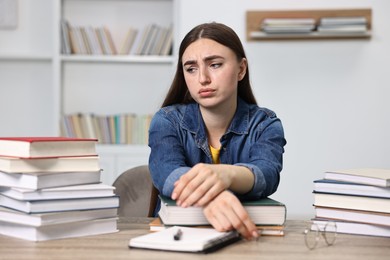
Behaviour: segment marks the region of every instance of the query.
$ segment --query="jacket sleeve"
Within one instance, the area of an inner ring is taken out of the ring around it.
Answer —
[[[286,142],[282,125],[280,120],[274,115],[263,121],[261,124],[257,125],[256,130],[252,129],[256,133],[253,137],[253,142],[249,150],[249,157],[250,159],[248,163],[238,163],[238,165],[244,166],[251,170],[254,175],[254,184],[252,190],[243,196],[238,196],[247,199],[265,197],[269,196],[275,192],[279,184],[280,174],[283,164],[283,155]]]
[[[149,130],[149,146],[151,149],[151,153],[149,159],[149,168],[154,185],[158,189],[160,193],[166,196],[171,196],[174,186],[175,181],[182,175],[187,172],[190,168],[186,166],[183,147],[180,141],[180,136],[177,131],[178,127],[176,120],[171,119],[167,113],[162,109],[154,115],[154,116],[151,122]]]

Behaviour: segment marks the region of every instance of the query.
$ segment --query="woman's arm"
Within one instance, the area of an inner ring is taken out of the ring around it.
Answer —
[[[185,152],[182,144],[181,144],[178,132],[179,126],[176,120],[171,119],[163,109],[160,109],[154,116],[151,122],[149,130],[149,146],[151,149],[151,153],[149,159],[149,167],[152,179],[155,186],[159,191],[162,194],[170,197],[176,180],[190,169],[185,162]]]

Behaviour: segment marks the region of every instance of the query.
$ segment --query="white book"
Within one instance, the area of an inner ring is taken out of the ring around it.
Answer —
[[[349,222],[345,221],[335,221],[335,222],[337,226],[337,233],[342,233],[360,235],[377,236],[386,237],[390,237],[390,227],[388,226],[375,225],[362,223]],[[320,226],[325,226],[328,221],[327,219],[314,219],[314,223]]]
[[[73,185],[90,184],[95,183],[99,183],[101,178],[101,171],[100,171],[70,172],[47,172],[25,173],[9,173],[0,171],[0,180],[1,186],[10,187],[33,190],[56,187]]]
[[[28,201],[37,200],[66,199],[77,198],[102,197],[106,197],[115,195],[114,192],[115,187],[101,183],[97,184],[77,185],[52,188],[47,188],[36,190],[21,188],[0,187],[0,194],[4,195],[11,198],[19,200],[30,200]]]
[[[370,211],[356,210],[341,209],[337,208],[323,207],[315,207],[316,218],[323,218],[353,222],[357,222],[371,224],[381,225],[385,225],[390,227],[390,213],[382,213]]]
[[[0,156],[27,158],[59,157],[88,156],[97,155],[96,149],[97,139],[57,137],[50,136],[52,137],[0,137]]]
[[[90,198],[65,199],[45,200],[25,201],[17,200],[0,194],[0,206],[1,206],[21,211],[27,213],[44,213],[64,211],[85,210],[92,209],[115,208],[119,207],[119,197],[117,196]]]
[[[38,227],[34,227],[25,225],[15,224],[0,221],[0,234],[27,240],[32,241],[44,241],[56,239],[70,238],[110,233],[117,232],[117,218],[106,218],[104,219],[99,219],[76,222],[59,224],[42,226]]]
[[[88,210],[70,211],[66,211],[50,213],[44,213],[30,214],[6,208],[0,206],[0,222],[5,222],[24,225],[37,227],[42,226],[75,222],[97,219],[106,218],[110,218],[117,217],[117,208],[97,209]]]
[[[378,186],[386,187],[390,187],[390,169],[368,168],[359,168],[357,169],[348,169],[332,171],[326,171],[324,178],[326,179],[333,180],[350,182]]]
[[[366,25],[341,25],[339,26],[318,26],[317,29],[318,33],[323,33],[323,34],[327,33],[331,33],[335,34],[337,33],[342,34],[346,34],[351,33],[349,34],[363,33],[367,33],[368,30],[367,29]]]
[[[273,26],[294,26],[299,25],[297,26],[306,25],[314,25],[315,23],[315,19],[311,18],[267,18],[262,21],[262,25]]]
[[[356,17],[322,17],[320,20],[320,25],[349,25],[354,24],[365,25],[367,24],[367,20],[366,17],[362,16],[358,16]]]
[[[360,210],[371,211],[385,213],[390,213],[390,200],[386,198],[372,197],[368,197],[352,195],[345,195],[321,193],[314,193],[314,206],[330,207],[347,209]]]
[[[28,159],[8,157],[0,157],[0,171],[12,173],[26,173],[49,172],[54,172],[61,173],[59,172],[92,171],[99,171],[100,169],[98,156],[82,156],[78,157],[69,157],[47,158],[28,158]]]

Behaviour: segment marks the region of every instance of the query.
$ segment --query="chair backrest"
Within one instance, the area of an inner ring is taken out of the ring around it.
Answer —
[[[119,204],[118,215],[125,217],[152,217],[157,201],[157,191],[153,185],[148,167],[147,165],[142,165],[125,171],[114,181],[113,185],[116,189],[115,192],[119,197]]]

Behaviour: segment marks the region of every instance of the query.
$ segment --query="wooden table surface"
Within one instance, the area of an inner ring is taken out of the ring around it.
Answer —
[[[335,244],[331,246],[327,246],[324,240],[320,240],[316,249],[312,250],[306,249],[303,232],[305,226],[304,221],[292,220],[286,221],[285,237],[274,237],[266,236],[260,237],[258,241],[247,241],[243,240],[210,254],[203,254],[168,252],[127,248],[129,239],[149,232],[148,223],[152,220],[145,218],[121,218],[118,223],[119,232],[110,234],[76,238],[55,240],[40,242],[32,242],[13,238],[0,235],[0,259],[86,259],[90,260],[103,259],[195,259],[215,259],[227,260],[232,259],[236,260],[249,259],[328,259],[359,260],[390,259],[390,238],[338,234]]]

